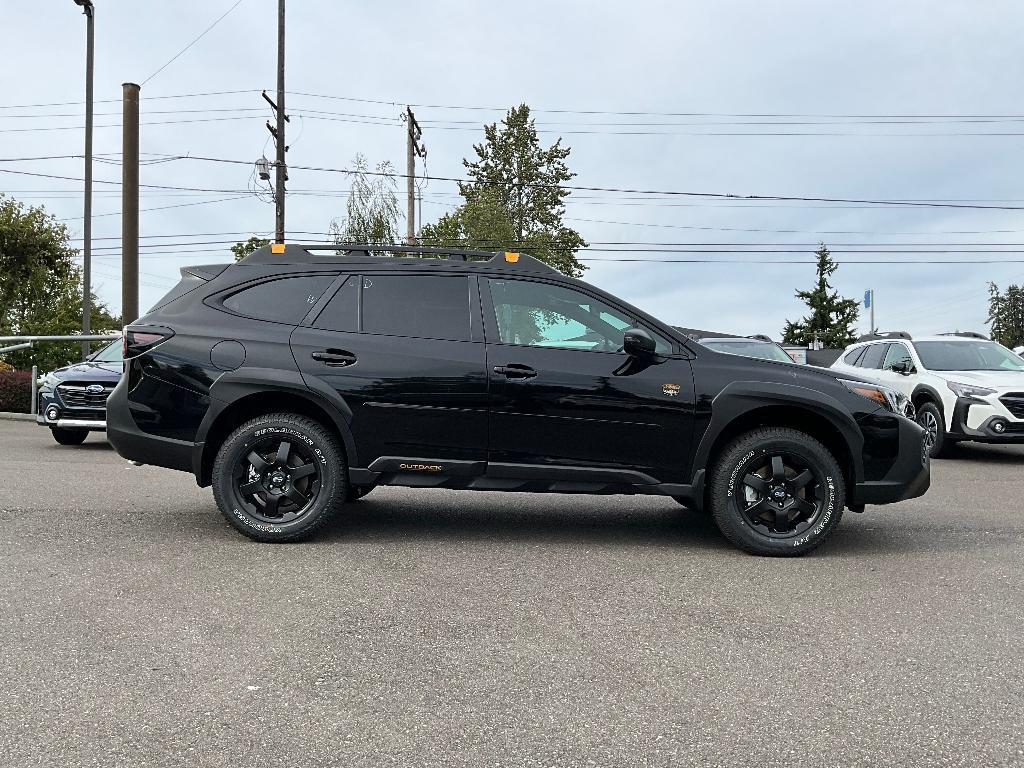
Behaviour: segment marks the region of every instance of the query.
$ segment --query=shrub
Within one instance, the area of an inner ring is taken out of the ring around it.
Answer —
[[[0,371],[0,412],[6,412],[29,413],[31,408],[31,398],[30,385],[31,373],[27,371]]]

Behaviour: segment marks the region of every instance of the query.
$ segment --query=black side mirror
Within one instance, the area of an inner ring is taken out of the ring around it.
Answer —
[[[890,370],[904,376],[909,375],[913,372],[913,368],[912,364],[903,361],[899,361],[890,365]]]
[[[626,354],[635,357],[641,358],[654,356],[656,348],[656,342],[647,331],[641,328],[627,328],[624,332],[624,337],[623,348]]]

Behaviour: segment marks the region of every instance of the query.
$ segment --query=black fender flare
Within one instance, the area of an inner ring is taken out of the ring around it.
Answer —
[[[918,396],[924,393],[930,396],[944,416],[944,407],[942,398],[939,392],[932,386],[925,384],[918,384],[914,389],[911,395],[911,401],[914,402]]]
[[[287,370],[268,368],[244,367],[237,370],[223,373],[210,387],[210,406],[197,431],[192,461],[194,474],[200,479],[202,472],[202,464],[207,436],[222,414],[238,401],[250,395],[277,392],[285,393],[305,399],[328,414],[342,439],[349,466],[358,466],[355,442],[351,430],[352,412],[348,405],[338,393],[315,379],[307,381],[298,370]]]
[[[739,381],[732,382],[720,391],[712,401],[711,418],[694,454],[694,467],[702,470],[707,467],[712,448],[723,431],[737,419],[753,411],[769,406],[781,406],[800,409],[824,419],[839,432],[846,444],[852,460],[853,479],[856,483],[863,479],[863,433],[850,411],[837,400],[826,393],[797,385],[773,382]]]

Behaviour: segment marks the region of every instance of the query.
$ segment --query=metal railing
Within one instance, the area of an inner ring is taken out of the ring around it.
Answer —
[[[111,341],[121,338],[121,334],[108,334],[104,335],[49,335],[27,336],[0,336],[0,343],[7,342],[17,342],[11,345],[0,348],[0,354],[30,348],[37,343],[60,342]],[[31,375],[30,385],[31,389],[30,402],[30,414],[35,416],[38,412],[38,366],[33,365]]]

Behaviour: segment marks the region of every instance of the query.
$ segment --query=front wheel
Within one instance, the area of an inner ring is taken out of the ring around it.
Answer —
[[[347,469],[342,451],[336,437],[316,421],[296,414],[278,413],[255,418],[236,429],[219,448],[213,467],[213,491],[218,506],[227,521],[246,536],[261,542],[295,541],[310,536],[333,516],[348,495]]]
[[[51,432],[55,441],[61,445],[79,445],[84,442],[88,434],[88,430],[76,429],[68,429],[56,427],[51,427]]]
[[[930,457],[935,458],[939,457],[945,453],[952,442],[948,439],[943,415],[941,411],[934,403],[926,402],[917,409],[916,418],[917,423],[925,429],[925,441]]]
[[[801,555],[819,546],[839,524],[845,503],[845,483],[841,470],[833,456],[825,446],[807,434],[789,428],[761,428],[742,435],[725,448],[712,470],[709,492],[712,515],[721,532],[736,546],[751,554],[775,556]]]

